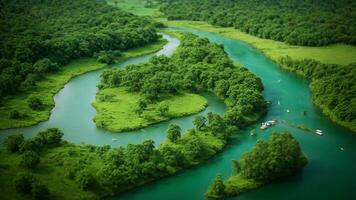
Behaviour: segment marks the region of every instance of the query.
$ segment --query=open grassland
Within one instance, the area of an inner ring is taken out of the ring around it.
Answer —
[[[97,115],[93,118],[97,126],[113,132],[118,132],[138,129],[141,128],[146,127],[152,124],[168,120],[175,117],[180,117],[193,114],[198,112],[204,110],[207,105],[207,100],[199,95],[187,93],[175,96],[168,97],[161,101],[148,104],[146,109],[140,114],[136,112],[139,100],[143,98],[140,94],[127,92],[124,88],[105,88],[107,89],[100,90],[93,105],[97,111]],[[168,110],[167,114],[163,115],[159,112],[158,107],[163,104],[168,106]]]
[[[145,7],[146,1],[144,0],[107,0],[108,4],[118,7],[123,10],[133,13],[140,16],[148,16],[159,15],[159,13],[158,8],[155,7],[151,8]]]
[[[295,60],[309,59],[313,59],[320,62],[328,64],[336,64],[345,65],[356,62],[356,46],[347,45],[341,44],[336,44],[327,46],[319,47],[313,47],[299,46],[289,45],[285,43],[277,41],[266,39],[262,39],[245,33],[231,27],[231,28],[216,27],[211,25],[206,22],[198,21],[167,21],[166,19],[160,18],[157,20],[161,21],[170,26],[177,26],[197,29],[220,34],[228,37],[246,42],[252,45],[261,51],[273,60],[278,61],[280,57],[289,56]]]
[[[75,60],[62,68],[58,73],[46,75],[44,79],[38,82],[32,89],[17,95],[9,96],[5,97],[0,108],[0,129],[14,128],[28,126],[36,124],[49,118],[51,109],[54,107],[54,102],[53,97],[59,90],[63,88],[65,84],[73,78],[79,75],[106,67],[107,65],[98,62],[93,58],[85,58],[81,59]],[[161,39],[156,43],[127,51],[116,61],[121,62],[130,58],[155,52],[161,49],[166,44],[166,40]],[[39,98],[44,105],[43,109],[39,111],[35,111],[30,108],[27,101],[30,96],[35,96]],[[10,119],[9,116],[11,111],[16,110],[27,115],[25,118],[19,119]]]

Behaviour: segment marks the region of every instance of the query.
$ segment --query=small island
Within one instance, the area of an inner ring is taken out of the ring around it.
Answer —
[[[239,195],[240,193],[260,187],[266,184],[284,177],[290,176],[299,171],[308,163],[307,159],[301,150],[298,141],[288,132],[276,133],[273,133],[268,141],[258,140],[254,148],[250,151],[245,153],[239,161],[233,159],[233,170],[235,175],[231,176],[227,181],[223,182],[221,175],[217,175],[212,185],[206,193],[206,197],[215,199]]]

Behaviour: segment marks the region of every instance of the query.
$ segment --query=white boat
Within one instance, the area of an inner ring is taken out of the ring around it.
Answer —
[[[339,148],[341,149],[339,150],[344,151],[344,148],[342,147]]]
[[[260,129],[262,129],[262,130],[272,126],[276,124],[276,120],[272,120],[262,123]]]
[[[280,105],[280,101],[278,101],[278,105]]]
[[[316,130],[315,132],[317,135],[322,136],[323,134],[321,130]]]
[[[288,109],[285,111],[288,113],[291,111]]]
[[[113,138],[112,139],[113,142],[118,140],[119,139]]]

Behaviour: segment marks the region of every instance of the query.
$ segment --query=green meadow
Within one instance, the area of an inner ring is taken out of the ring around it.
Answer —
[[[100,90],[93,105],[97,111],[97,115],[93,118],[97,126],[113,132],[118,132],[138,129],[141,128],[146,127],[152,124],[168,120],[172,118],[185,116],[197,113],[205,109],[207,105],[207,100],[201,96],[189,93],[184,93],[179,95],[167,97],[157,102],[149,103],[144,111],[140,114],[135,111],[137,107],[139,100],[144,98],[138,93],[127,92],[124,88],[108,88]],[[158,111],[159,105],[168,105],[168,110],[167,114],[163,115]]]

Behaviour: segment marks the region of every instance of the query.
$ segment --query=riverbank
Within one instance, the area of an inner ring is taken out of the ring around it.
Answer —
[[[201,30],[219,34],[230,38],[240,40],[250,44],[261,51],[270,58],[276,62],[283,57],[288,56],[295,60],[312,59],[323,63],[330,64],[336,64],[345,65],[350,64],[356,62],[356,46],[346,45],[342,44],[338,44],[320,47],[315,47],[299,46],[289,45],[285,43],[277,41],[267,39],[263,39],[250,35],[238,30],[231,27],[230,28],[216,27],[211,25],[206,22],[200,21],[189,21],[185,20],[175,21],[169,21],[164,18],[155,18],[159,21],[164,23],[169,26],[174,26],[183,27]]]
[[[97,111],[97,113],[94,119],[97,127],[103,128],[111,132],[119,132],[136,130],[164,121],[179,117],[191,115],[199,112],[205,109],[208,105],[207,100],[203,97],[196,94],[189,93],[185,93],[178,95],[168,97],[158,101],[159,102],[148,103],[146,108],[140,113],[136,112],[139,100],[144,98],[138,93],[133,93],[129,92],[123,88],[107,88],[99,91],[96,97],[96,101],[92,104]],[[166,109],[162,107],[166,105]]]
[[[73,78],[86,73],[107,67],[107,65],[98,62],[93,58],[84,58],[76,60],[61,68],[61,70],[55,74],[47,75],[44,79],[40,81],[30,90],[20,94],[11,96],[5,97],[0,108],[0,114],[1,118],[0,123],[0,129],[5,129],[30,126],[48,120],[52,109],[55,105],[53,97],[58,92]],[[166,44],[165,40],[161,39],[153,44],[142,47],[129,50],[123,53],[123,55],[115,62],[122,62],[128,59],[142,55],[153,53],[158,51]],[[31,96],[36,96],[41,100],[44,105],[43,110],[35,111],[28,107],[27,99]],[[17,110],[27,115],[25,118],[19,119],[10,119],[9,115],[12,110]]]
[[[289,45],[285,43],[267,39],[262,39],[242,32],[233,28],[225,28],[212,26],[206,22],[196,21],[169,21],[158,17],[158,20],[170,26],[182,27],[202,30],[226,36],[230,38],[240,40],[252,45],[253,46],[258,49],[275,62],[282,68],[302,76],[311,82],[310,89],[313,95],[312,99],[314,104],[319,108],[320,108],[322,113],[327,116],[330,120],[355,132],[356,128],[353,122],[340,119],[340,114],[335,111],[333,107],[328,106],[324,101],[329,94],[315,95],[315,94],[319,93],[320,87],[315,87],[315,81],[325,76],[316,76],[317,78],[306,76],[304,73],[283,64],[281,60],[287,57],[291,59],[291,62],[301,62],[308,61],[321,63],[331,68],[332,67],[327,65],[334,65],[341,69],[341,67],[356,62],[356,46],[338,44],[321,47],[315,47],[297,46]],[[336,87],[335,83],[331,83],[331,86]],[[341,93],[339,95],[347,95]],[[349,116],[353,114],[345,114]]]

